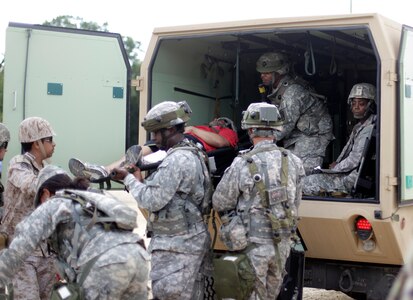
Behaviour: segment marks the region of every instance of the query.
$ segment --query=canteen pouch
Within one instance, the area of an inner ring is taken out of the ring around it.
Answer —
[[[218,300],[219,299],[248,299],[254,288],[255,277],[253,269],[246,254],[240,253],[228,253],[214,259],[213,263],[214,265],[214,289]]]
[[[238,215],[226,215],[221,217],[222,222],[223,222],[220,228],[219,236],[222,241],[229,251],[237,251],[242,250],[246,248],[248,244],[247,233],[240,216]]]

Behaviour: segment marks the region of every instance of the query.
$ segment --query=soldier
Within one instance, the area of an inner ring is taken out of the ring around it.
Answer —
[[[136,227],[136,212],[116,199],[103,193],[83,191],[87,186],[81,181],[72,181],[65,171],[53,165],[48,165],[40,171],[34,204],[38,208],[20,223],[16,227],[15,236],[9,248],[0,253],[0,282],[5,281],[15,273],[25,258],[29,256],[43,239],[48,239],[49,246],[56,252],[59,260],[59,274],[69,283],[77,283],[77,290],[70,284],[67,289],[72,293],[75,291],[83,295],[80,299],[148,299],[148,293],[147,283],[149,268],[149,256],[143,246],[143,240],[131,230]],[[106,208],[103,218],[96,212],[95,208],[100,210]],[[63,289],[59,289],[60,299],[66,299],[63,295]]]
[[[23,148],[24,154],[15,156],[10,160],[7,179],[4,196],[4,211],[0,231],[5,234],[10,242],[13,238],[16,225],[34,210],[33,203],[39,171],[44,167],[44,161],[52,156],[54,151],[55,145],[53,141],[54,132],[49,122],[42,118],[38,117],[29,117],[22,121],[19,127],[19,139]],[[34,251],[30,252],[30,256],[26,260],[20,270],[13,279],[14,290],[16,299],[45,299],[49,294],[52,287],[55,276],[55,269],[53,263],[53,257],[49,257],[47,249],[43,244]]]
[[[255,274],[255,281],[254,292],[249,299],[275,299],[279,293],[283,280],[285,264],[290,252],[292,232],[296,229],[297,223],[298,209],[301,199],[301,180],[304,175],[304,170],[301,160],[289,151],[276,146],[274,140],[281,129],[279,112],[275,105],[263,103],[252,103],[244,113],[241,125],[242,129],[246,129],[254,147],[249,151],[238,156],[224,174],[213,195],[213,207],[220,215],[224,223],[230,225],[221,227],[221,239],[231,250],[242,251],[247,254]]]
[[[301,78],[290,76],[290,62],[286,55],[280,52],[264,53],[258,60],[256,64],[256,70],[261,73],[261,77],[263,84],[269,88],[269,92],[268,99],[279,108],[281,114],[284,120],[283,131],[276,131],[276,137],[277,141],[283,141],[283,147],[289,150],[302,159],[307,175],[316,167],[322,165],[326,149],[329,143],[333,138],[331,117],[323,100],[309,88],[308,83]]]
[[[184,124],[189,120],[191,111],[186,102],[165,101],[153,107],[147,114],[142,124],[146,131],[150,132],[159,148],[167,151],[167,155],[157,169],[143,182],[139,168],[134,174],[136,178],[124,169],[115,168],[115,179],[122,180],[137,202],[139,207],[149,212],[148,223],[148,230],[151,234],[151,240],[149,250],[151,254],[151,268],[150,277],[152,281],[152,291],[155,299],[202,299],[204,287],[203,263],[206,259],[210,244],[210,237],[203,219],[202,205],[209,203],[211,183],[204,153],[184,136]]]
[[[346,194],[350,194],[352,188],[358,176],[358,167],[361,161],[366,143],[366,139],[371,137],[372,132],[374,128],[376,106],[375,103],[376,88],[371,84],[365,83],[358,83],[353,86],[348,97],[348,103],[355,119],[359,120],[352,131],[348,141],[336,161],[330,164],[328,169],[319,169],[320,174],[315,174],[307,176],[303,182],[303,193],[306,195],[318,195],[321,191],[330,193],[333,192],[338,192]]]
[[[6,126],[2,123],[0,123],[0,162],[2,162],[7,151],[8,142],[10,141],[10,133]],[[1,221],[3,206],[3,197],[4,187],[0,180],[0,219]],[[2,170],[0,170],[0,177],[1,179],[1,174]],[[0,244],[1,246],[1,241]]]

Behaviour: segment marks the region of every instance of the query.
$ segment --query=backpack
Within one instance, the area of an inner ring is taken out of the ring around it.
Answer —
[[[137,227],[137,212],[116,199],[99,191],[95,193],[79,190],[62,190],[57,192],[55,197],[65,198],[81,205],[81,212],[90,218],[86,218],[86,224],[80,217],[79,211],[74,208],[73,217],[75,223],[73,240],[72,238],[73,246],[70,256],[70,261],[67,262],[59,258],[56,265],[60,277],[66,279],[54,284],[50,299],[55,300],[71,300],[84,299],[84,293],[82,285],[94,264],[100,255],[96,256],[84,265],[80,272],[73,271],[77,267],[78,251],[78,240],[80,231],[89,231],[96,224],[100,223],[106,231],[114,229],[132,231]],[[55,250],[59,249],[56,232],[48,240],[49,245]],[[80,279],[76,282],[77,276]],[[70,272],[71,276],[64,276],[69,274]]]
[[[214,289],[218,299],[248,299],[254,289],[255,277],[254,271],[246,254],[242,253],[228,253],[230,254],[225,254],[218,258],[215,258],[213,262],[214,266]]]
[[[80,190],[63,190],[57,192],[56,196],[70,199],[80,204],[83,212],[91,216],[91,221],[87,226],[86,230],[89,230],[95,223],[101,223],[106,231],[114,227],[125,230],[133,231],[137,226],[137,213],[135,211],[111,196],[100,192],[93,193]]]

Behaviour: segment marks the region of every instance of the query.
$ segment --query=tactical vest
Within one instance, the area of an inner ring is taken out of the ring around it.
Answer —
[[[169,151],[168,155],[178,150],[185,150],[190,151],[196,155],[199,159],[200,164],[197,164],[196,174],[202,174],[204,178],[203,183],[204,191],[204,195],[200,204],[196,204],[192,198],[193,190],[188,194],[179,194],[179,197],[184,201],[177,207],[171,208],[170,203],[164,208],[156,212],[152,212],[149,216],[147,227],[148,234],[167,235],[184,234],[188,232],[189,227],[194,224],[204,221],[206,223],[208,222],[207,218],[209,217],[212,205],[212,184],[210,172],[208,165],[208,157],[205,152],[190,142],[183,141],[175,146]],[[196,210],[195,211],[189,207],[194,206]]]
[[[303,107],[301,107],[302,113],[295,125],[296,130],[305,134],[306,135],[312,135],[320,133],[321,128],[319,128],[320,122],[323,117],[328,112],[325,105],[326,97],[316,93],[314,89],[310,86],[308,82],[303,79],[298,77],[292,78],[288,76],[288,77],[282,79],[276,91],[267,97],[280,109],[280,114],[285,121],[289,120],[291,116],[288,116],[286,112],[282,109],[282,104],[286,90],[293,85],[297,84],[303,87],[309,94],[309,98],[303,103]]]
[[[271,102],[279,107],[282,101],[282,98],[287,88],[293,85],[294,84],[298,84],[303,86],[305,90],[309,92],[311,96],[319,99],[323,101],[326,101],[326,97],[315,92],[315,91],[307,81],[299,77],[297,77],[293,78],[288,76],[288,77],[282,79],[280,85],[277,90],[273,93],[268,95],[267,97],[271,100]]]
[[[251,176],[255,183],[253,192],[259,195],[260,201],[264,210],[259,210],[251,213],[250,206],[241,213],[241,217],[248,230],[249,237],[253,237],[267,239],[272,239],[275,244],[279,243],[283,236],[289,236],[294,235],[297,227],[297,218],[294,214],[290,203],[288,203],[287,189],[288,183],[288,152],[284,149],[274,145],[270,147],[254,149],[242,156],[246,160]],[[253,156],[261,152],[271,151],[277,149],[281,150],[282,160],[282,164],[280,170],[281,186],[270,188],[267,187],[268,183],[264,182],[264,178],[269,178],[268,169],[264,165],[260,173]],[[284,214],[278,214],[281,210]]]

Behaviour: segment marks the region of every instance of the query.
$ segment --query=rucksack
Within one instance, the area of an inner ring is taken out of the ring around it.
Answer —
[[[114,226],[120,229],[132,231],[137,227],[137,215],[136,211],[130,208],[109,195],[98,192],[94,193],[80,190],[64,190],[56,192],[56,196],[70,199],[80,204],[83,211],[91,216],[91,221],[87,226],[87,230],[97,223],[101,223],[106,230],[108,230]]]
[[[84,265],[79,274],[75,269],[77,266],[79,239],[80,232],[85,231],[89,232],[95,224],[101,224],[106,231],[114,229],[120,230],[133,231],[137,226],[137,212],[109,195],[104,194],[100,191],[95,193],[79,190],[62,190],[57,192],[55,197],[69,199],[75,203],[79,203],[81,207],[81,212],[74,208],[72,216],[75,223],[74,234],[72,240],[72,247],[69,261],[59,258],[56,265],[60,277],[66,279],[55,284],[51,296],[51,300],[60,299],[71,300],[84,299],[82,284],[89,272],[100,255],[96,256]],[[47,240],[52,249],[59,249],[57,234],[56,232]],[[80,276],[78,282],[75,281],[77,276]],[[72,276],[66,276],[69,271]],[[94,238],[92,233],[90,239]],[[85,215],[90,217],[85,219]]]

